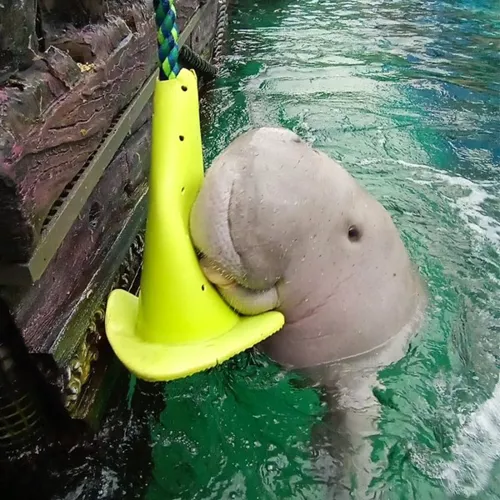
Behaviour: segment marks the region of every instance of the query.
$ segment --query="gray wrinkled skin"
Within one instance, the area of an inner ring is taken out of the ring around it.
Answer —
[[[203,254],[201,264],[209,280],[214,283],[227,302],[242,314],[255,314],[273,309],[281,310],[286,320],[284,328],[259,346],[274,360],[286,367],[300,370],[335,391],[335,403],[346,411],[346,430],[355,441],[365,432],[372,431],[377,405],[371,391],[379,368],[403,356],[407,339],[420,325],[426,302],[425,286],[410,260],[390,215],[348,172],[326,155],[314,149],[289,130],[278,128],[260,128],[244,133],[214,160],[191,212],[190,229],[194,244]]]

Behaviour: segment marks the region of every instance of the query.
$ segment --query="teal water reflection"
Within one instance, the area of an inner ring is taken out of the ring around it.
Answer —
[[[493,393],[499,374],[500,293],[500,263],[498,247],[500,239],[500,3],[493,1],[389,1],[319,0],[259,2],[240,0],[235,5],[230,28],[230,54],[226,59],[221,77],[207,98],[204,111],[216,123],[204,133],[207,164],[236,136],[251,126],[278,125],[289,127],[339,161],[387,207],[399,228],[413,258],[428,281],[431,296],[430,317],[403,360],[379,374],[386,389],[378,394],[384,409],[372,458],[379,472],[372,485],[374,497],[395,499],[500,498],[500,466],[496,460],[500,446],[500,396]],[[168,404],[155,431],[155,478],[150,486],[148,498],[282,498],[318,498],[333,477],[313,474],[307,447],[310,427],[323,414],[319,396],[298,387],[262,358],[243,358],[214,372],[169,385],[166,390]]]

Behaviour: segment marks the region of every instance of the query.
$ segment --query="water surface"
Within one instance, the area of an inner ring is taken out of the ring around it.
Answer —
[[[204,136],[208,163],[236,136],[251,126],[274,125],[289,127],[341,163],[389,209],[413,258],[428,282],[431,299],[428,321],[405,358],[379,375],[386,389],[378,395],[384,406],[379,437],[375,438],[373,455],[379,473],[372,490],[378,498],[500,498],[500,467],[496,460],[500,447],[500,399],[495,391],[499,371],[500,265],[498,246],[500,239],[499,167],[500,163],[500,3],[493,1],[332,1],[320,0],[255,2],[240,0],[231,16],[230,51],[216,89],[211,93],[209,111],[215,123]],[[179,498],[317,498],[325,486],[311,471],[307,451],[309,433],[304,431],[321,415],[321,404],[306,390],[296,390],[287,378],[266,380],[274,368],[235,372],[227,369],[167,388],[167,394],[177,394],[162,418],[159,434],[190,441],[178,454],[168,445],[157,444],[158,466],[150,497],[168,485],[175,461],[190,464],[191,471],[177,491]],[[182,404],[191,409],[189,423],[177,424],[188,411],[176,414]],[[275,392],[290,406],[290,412],[285,412]],[[214,428],[203,436],[209,422]],[[184,392],[195,388],[196,397]],[[206,424],[198,427],[200,415]]]
[[[203,114],[213,122],[203,133],[207,165],[230,141],[251,126],[276,125],[288,127],[343,164],[391,213],[415,262],[428,283],[430,297],[429,318],[402,360],[379,374],[385,389],[377,394],[384,408],[372,457],[378,472],[371,486],[374,499],[500,499],[500,388],[497,384],[500,367],[500,253],[500,3],[496,0],[397,0],[266,0],[260,1],[238,0],[231,14],[229,49],[220,78],[204,100]],[[158,499],[318,499],[331,485],[335,463],[316,451],[311,457],[311,430],[320,423],[324,410],[320,392],[309,388],[258,354],[246,353],[217,369],[165,386],[166,407],[150,426],[151,455],[133,459],[152,462],[139,489],[112,463],[96,483],[107,486],[105,499],[126,490],[131,498]],[[129,437],[129,454],[136,454],[139,438]]]

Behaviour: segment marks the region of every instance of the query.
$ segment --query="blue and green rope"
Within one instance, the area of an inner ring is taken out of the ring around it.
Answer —
[[[154,4],[156,24],[158,28],[157,33],[158,51],[160,67],[160,80],[166,80],[176,78],[182,68],[179,63],[178,28],[176,22],[176,12],[174,0],[154,0]]]

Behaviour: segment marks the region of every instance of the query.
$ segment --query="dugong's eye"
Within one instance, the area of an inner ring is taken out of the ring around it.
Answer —
[[[360,240],[361,236],[361,232],[357,226],[355,225],[351,225],[348,230],[348,237],[351,242],[355,242]]]

